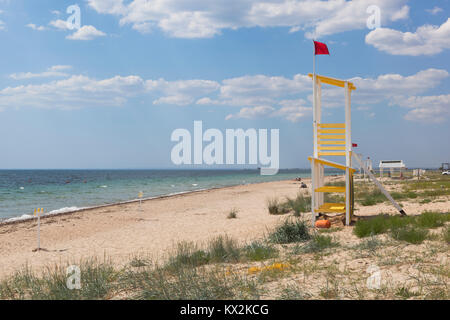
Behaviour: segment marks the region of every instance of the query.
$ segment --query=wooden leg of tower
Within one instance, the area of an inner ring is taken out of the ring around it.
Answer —
[[[317,186],[316,187],[315,175],[316,177],[316,172],[315,168],[316,168],[315,160],[313,159],[312,158],[311,165],[311,213],[312,217],[311,218],[313,228],[315,225],[315,212],[316,204],[315,193],[314,191]]]
[[[350,171],[348,167],[347,166],[345,178],[346,180],[346,191],[345,204],[346,212],[345,223],[347,226],[350,225],[350,221],[351,201],[351,192],[350,175]]]
[[[319,163],[318,166],[318,187],[323,187],[324,185],[324,165]],[[318,200],[317,205],[319,207],[324,204],[324,193],[319,193],[317,194]]]

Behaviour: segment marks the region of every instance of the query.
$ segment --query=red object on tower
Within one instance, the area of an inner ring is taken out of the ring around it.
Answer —
[[[356,143],[352,143],[352,147],[358,147],[358,144]]]
[[[328,54],[329,56],[329,51],[326,44],[320,42],[314,41],[315,51],[315,55],[321,55]]]

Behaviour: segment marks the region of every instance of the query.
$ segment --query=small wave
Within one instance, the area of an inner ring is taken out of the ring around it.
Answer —
[[[100,188],[108,188],[108,186],[107,185],[104,185],[100,186]]]
[[[24,187],[21,187],[18,189],[23,190],[24,190]]]
[[[198,184],[192,184],[192,186],[198,186]]]
[[[10,222],[22,220],[27,220],[33,218],[33,216],[31,215],[26,214],[22,215],[18,217],[11,218],[4,220],[6,222]]]
[[[44,213],[44,216],[51,215],[59,214],[69,212],[70,212],[78,211],[86,208],[82,207],[78,207],[72,206],[74,207],[64,207],[59,209],[53,210],[47,213]],[[6,223],[10,222],[26,220],[33,219],[34,217],[33,215],[25,214],[22,215],[18,217],[9,218],[0,222],[6,222]]]
[[[59,209],[53,210],[46,214],[48,214],[49,215],[63,213],[77,211],[85,208],[81,207],[78,207],[74,206],[72,207],[64,207]]]

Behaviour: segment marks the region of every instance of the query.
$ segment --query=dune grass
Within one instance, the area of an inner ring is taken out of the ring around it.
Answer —
[[[303,242],[309,240],[311,236],[305,221],[296,219],[287,219],[275,228],[268,236],[268,240],[273,243],[282,244],[292,243],[297,242]]]
[[[267,209],[268,207],[269,214],[275,215],[279,215],[288,213],[290,210],[287,205],[286,203],[282,202],[277,198],[272,198],[267,200]]]
[[[327,248],[338,247],[339,243],[332,238],[333,237],[326,235],[316,234],[312,236],[311,240],[306,243],[302,248],[301,251],[305,253],[314,253],[322,251]]]
[[[248,244],[241,246],[233,239],[227,236],[219,236],[210,240],[207,244],[205,249],[199,249],[195,243],[189,242],[180,242],[175,249],[169,258],[165,268],[166,270],[171,271],[176,270],[181,267],[187,267],[194,268],[208,264],[227,263],[234,263],[254,261],[260,261],[278,257],[278,250],[272,245],[261,240],[256,240]]]
[[[422,204],[428,203],[432,201],[430,198],[434,199],[440,196],[450,195],[450,180],[446,177],[442,177],[432,173],[427,173],[427,180],[396,182],[402,187],[400,192],[397,190],[389,192],[396,201],[421,198],[424,198],[418,201]],[[364,206],[372,206],[387,200],[380,190],[377,189],[372,186],[365,183],[358,183],[356,189],[355,200]],[[389,185],[391,183],[387,182],[385,184]]]
[[[145,269],[137,272],[133,271],[127,271],[123,278],[123,282],[130,292],[133,299],[150,300],[178,300],[182,299],[191,300],[243,299],[248,298],[258,298],[257,295],[247,294],[254,292],[255,285],[248,279],[235,275],[227,275],[226,270],[222,268],[207,269],[203,267],[198,268],[178,268],[175,272],[168,274],[163,268]]]
[[[269,259],[278,257],[278,250],[273,246],[262,241],[254,241],[248,245],[243,248],[243,252],[242,256],[249,261],[261,261]]]
[[[13,275],[9,278],[0,282],[0,299],[15,299],[52,300],[84,300],[107,299],[110,293],[118,288],[118,273],[110,262],[106,261],[102,262],[94,259],[93,260],[83,261],[78,264],[81,272],[81,289],[77,290],[72,290],[68,288],[67,283],[68,276],[66,267],[60,266],[55,266],[51,268],[47,268],[39,275],[33,272],[27,267]]]
[[[227,236],[218,236],[210,241],[208,247],[208,255],[209,261],[214,263],[231,262],[238,262],[241,254],[241,250],[237,243],[234,239]]]
[[[386,201],[386,198],[382,192],[378,189],[374,189],[371,191],[358,193],[357,192],[356,197],[361,204],[361,205],[366,206],[371,206]]]
[[[427,237],[429,229],[440,227],[450,220],[450,213],[429,212],[425,212],[420,215],[403,217],[397,216],[390,216],[380,215],[368,220],[361,220],[357,222],[353,231],[355,235],[361,238],[390,232],[391,236],[395,239],[409,242],[415,244],[422,243]]]
[[[237,217],[238,209],[234,208],[232,208],[228,214],[227,217],[227,219],[236,219]]]
[[[305,194],[299,192],[295,198],[291,198],[287,197],[285,201],[282,201],[277,198],[271,198],[267,200],[267,206],[269,214],[276,215],[284,214],[288,213],[292,211],[294,216],[298,216],[302,213],[311,211],[311,197]]]
[[[421,228],[412,226],[406,226],[408,227],[403,227],[391,230],[391,234],[394,239],[408,242],[409,243],[415,244],[419,244],[423,242],[427,237],[428,233],[428,230],[426,229]]]
[[[285,206],[294,211],[294,216],[300,216],[301,213],[310,212],[311,210],[311,197],[306,195],[301,194],[303,193],[298,193],[296,197],[297,198],[291,199],[292,198],[287,198],[286,204],[287,205]]]
[[[204,250],[198,249],[197,245],[191,242],[179,242],[174,252],[170,257],[167,264],[167,268],[172,269],[176,269],[182,266],[197,267],[209,263],[210,259],[208,253]]]

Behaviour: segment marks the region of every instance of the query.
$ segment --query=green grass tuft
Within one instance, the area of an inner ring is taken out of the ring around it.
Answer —
[[[209,257],[208,253],[203,250],[198,249],[194,243],[190,242],[180,242],[177,246],[176,250],[172,256],[170,257],[166,267],[170,270],[175,270],[181,267],[195,267],[203,265],[209,263]]]
[[[339,243],[333,240],[334,239],[330,236],[317,234],[312,237],[312,238],[304,247],[303,245],[302,251],[305,253],[314,253],[319,252],[327,248],[335,247],[339,246]]]
[[[247,261],[261,261],[273,258],[276,258],[278,255],[278,251],[276,248],[269,244],[259,241],[254,241],[248,245],[243,248],[243,255]]]
[[[382,215],[380,215],[373,218],[367,220],[363,220],[357,221],[353,231],[355,235],[361,238],[375,235],[385,233],[388,229],[387,218]]]
[[[311,210],[311,197],[307,196],[302,195],[304,194],[299,193],[296,197],[297,198],[293,199],[287,198],[287,200],[286,204],[288,208],[294,211],[294,216],[300,216],[300,214],[306,212],[310,212]]]
[[[231,209],[227,217],[229,219],[236,219],[237,217],[238,210],[236,208],[232,208],[234,209]]]
[[[291,221],[293,220],[286,219],[283,223],[278,226],[273,232],[269,234],[268,238],[270,242],[281,244],[291,243],[296,242],[303,242],[309,240],[311,237],[307,226],[305,221],[301,220],[297,220]]]
[[[405,241],[412,244],[420,244],[426,239],[428,234],[428,230],[419,228],[412,226],[405,226],[407,227],[396,228],[398,229],[393,229],[391,232],[392,237],[397,240]]]
[[[425,212],[417,216],[408,216],[404,217],[398,216],[391,216],[391,217],[380,215],[367,220],[361,220],[357,222],[353,231],[355,235],[361,238],[384,233],[391,231],[391,235],[398,240],[404,240],[413,243],[422,243],[427,236],[428,232],[427,229],[440,227],[450,220],[450,213],[429,212]]]
[[[370,206],[375,205],[383,202],[387,199],[386,198],[383,193],[379,190],[375,189],[369,192],[366,192],[362,194],[362,198],[359,202],[364,206]],[[357,195],[358,199],[360,195]]]
[[[230,238],[227,236],[219,236],[209,241],[208,252],[209,260],[212,262],[238,262],[240,257],[240,249],[237,243],[234,239]]]
[[[289,208],[287,204],[288,203],[284,203],[280,202],[277,198],[272,198],[267,201],[267,205],[269,213],[270,214],[275,215],[279,215],[288,213],[290,209]]]
[[[63,300],[83,300],[106,299],[109,297],[109,293],[117,288],[117,273],[109,261],[99,262],[96,260],[87,260],[79,263],[81,283],[81,289],[69,289],[67,286],[68,276],[66,267],[60,266],[45,269],[42,274],[38,275],[34,273],[27,267],[8,278],[0,283],[0,299],[6,299]]]
[[[420,215],[416,217],[416,225],[420,227],[427,228],[435,228],[443,226],[445,222],[450,221],[450,214],[444,214],[437,212],[425,212]]]

